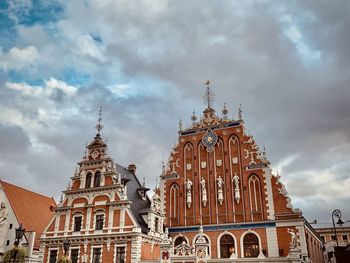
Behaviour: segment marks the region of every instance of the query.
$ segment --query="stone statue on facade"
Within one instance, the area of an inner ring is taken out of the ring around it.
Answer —
[[[189,179],[187,179],[186,184],[186,199],[188,208],[190,208],[192,203],[192,192],[191,194],[192,188],[192,181]]]
[[[6,235],[8,230],[8,222],[7,218],[8,214],[8,211],[6,207],[4,202],[1,203],[0,212],[0,253],[4,253],[4,247],[6,239]]]
[[[217,179],[218,195],[218,201],[220,204],[221,206],[222,204],[224,199],[223,194],[223,188],[224,182],[222,178],[221,177],[220,175]]]
[[[203,206],[206,207],[207,201],[207,197],[206,182],[204,178],[202,176],[201,180],[200,185],[201,183],[202,200]]]
[[[235,188],[234,193],[236,202],[238,205],[240,201],[240,197],[239,182],[239,177],[236,172],[235,175],[232,180],[234,183]]]
[[[291,239],[290,244],[290,249],[294,249],[299,248],[299,242],[297,234],[294,230],[288,228],[287,231],[290,235]]]

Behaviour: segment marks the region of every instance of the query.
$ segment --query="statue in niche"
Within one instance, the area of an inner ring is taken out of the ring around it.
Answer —
[[[288,228],[287,231],[290,235],[291,239],[290,244],[290,249],[297,249],[299,246],[299,241],[297,233],[293,230]]]
[[[187,179],[186,184],[186,193],[187,205],[189,209],[191,206],[192,200],[192,196],[191,192],[192,188],[192,181],[189,179]]]
[[[7,232],[9,227],[8,226],[8,222],[7,218],[8,214],[8,211],[6,207],[4,202],[1,202],[0,213],[0,253],[4,253],[4,248],[6,237]]]
[[[240,196],[239,181],[239,177],[236,172],[235,175],[232,180],[233,180],[235,187],[234,193],[236,202],[238,205],[240,201]]]
[[[207,201],[207,197],[206,182],[204,178],[202,176],[200,183],[201,184],[202,200],[203,206],[206,207]]]
[[[218,200],[221,206],[222,204],[224,199],[223,194],[223,188],[224,182],[222,178],[221,177],[220,175],[217,179],[218,195]]]

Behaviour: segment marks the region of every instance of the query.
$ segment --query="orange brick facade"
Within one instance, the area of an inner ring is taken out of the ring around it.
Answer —
[[[318,236],[307,223],[298,209],[293,209],[290,199],[284,186],[280,181],[280,176],[272,174],[271,168],[264,151],[259,148],[252,136],[246,133],[240,111],[238,120],[230,120],[227,116],[227,110],[224,106],[222,117],[218,116],[209,103],[207,108],[203,112],[203,116],[198,122],[196,116],[192,115],[192,126],[184,130],[180,124],[178,143],[172,150],[168,162],[163,171],[161,188],[165,218],[165,225],[168,230],[172,246],[164,246],[163,252],[165,256],[169,251],[170,261],[166,256],[164,262],[208,262],[220,258],[223,262],[241,258],[250,258],[252,262],[258,262],[270,259],[279,259],[283,262],[294,262],[293,258],[303,258],[301,262],[322,262],[322,242]],[[198,236],[203,236],[206,244],[197,245]],[[295,241],[295,248],[291,250],[293,236]],[[313,241],[308,241],[312,235]],[[203,246],[197,250],[196,246]]]

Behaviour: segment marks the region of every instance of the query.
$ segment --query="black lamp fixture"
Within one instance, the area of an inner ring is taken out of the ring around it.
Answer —
[[[67,253],[70,247],[70,242],[68,239],[63,242],[64,255],[67,256]]]
[[[20,228],[16,228],[15,231],[15,240],[18,245],[19,243],[22,239],[25,232],[25,230],[22,225],[22,222],[19,227]]]
[[[335,238],[337,246],[338,247],[339,247],[337,235],[335,225],[334,217],[338,218],[338,220],[336,224],[340,226],[341,226],[345,223],[341,220],[341,213],[339,209],[335,209],[332,213],[333,231],[334,229]]]

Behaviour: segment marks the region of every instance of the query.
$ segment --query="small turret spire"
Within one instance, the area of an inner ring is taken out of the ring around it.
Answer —
[[[195,111],[193,108],[192,117],[191,115],[192,124],[194,125],[196,123],[197,119],[197,117],[195,113]]]
[[[98,135],[100,135],[100,131],[102,130],[103,126],[101,123],[102,121],[102,106],[100,106],[99,110],[99,114],[98,123],[96,124],[97,134]]]
[[[179,116],[179,131],[183,131],[183,125],[182,120]]]

